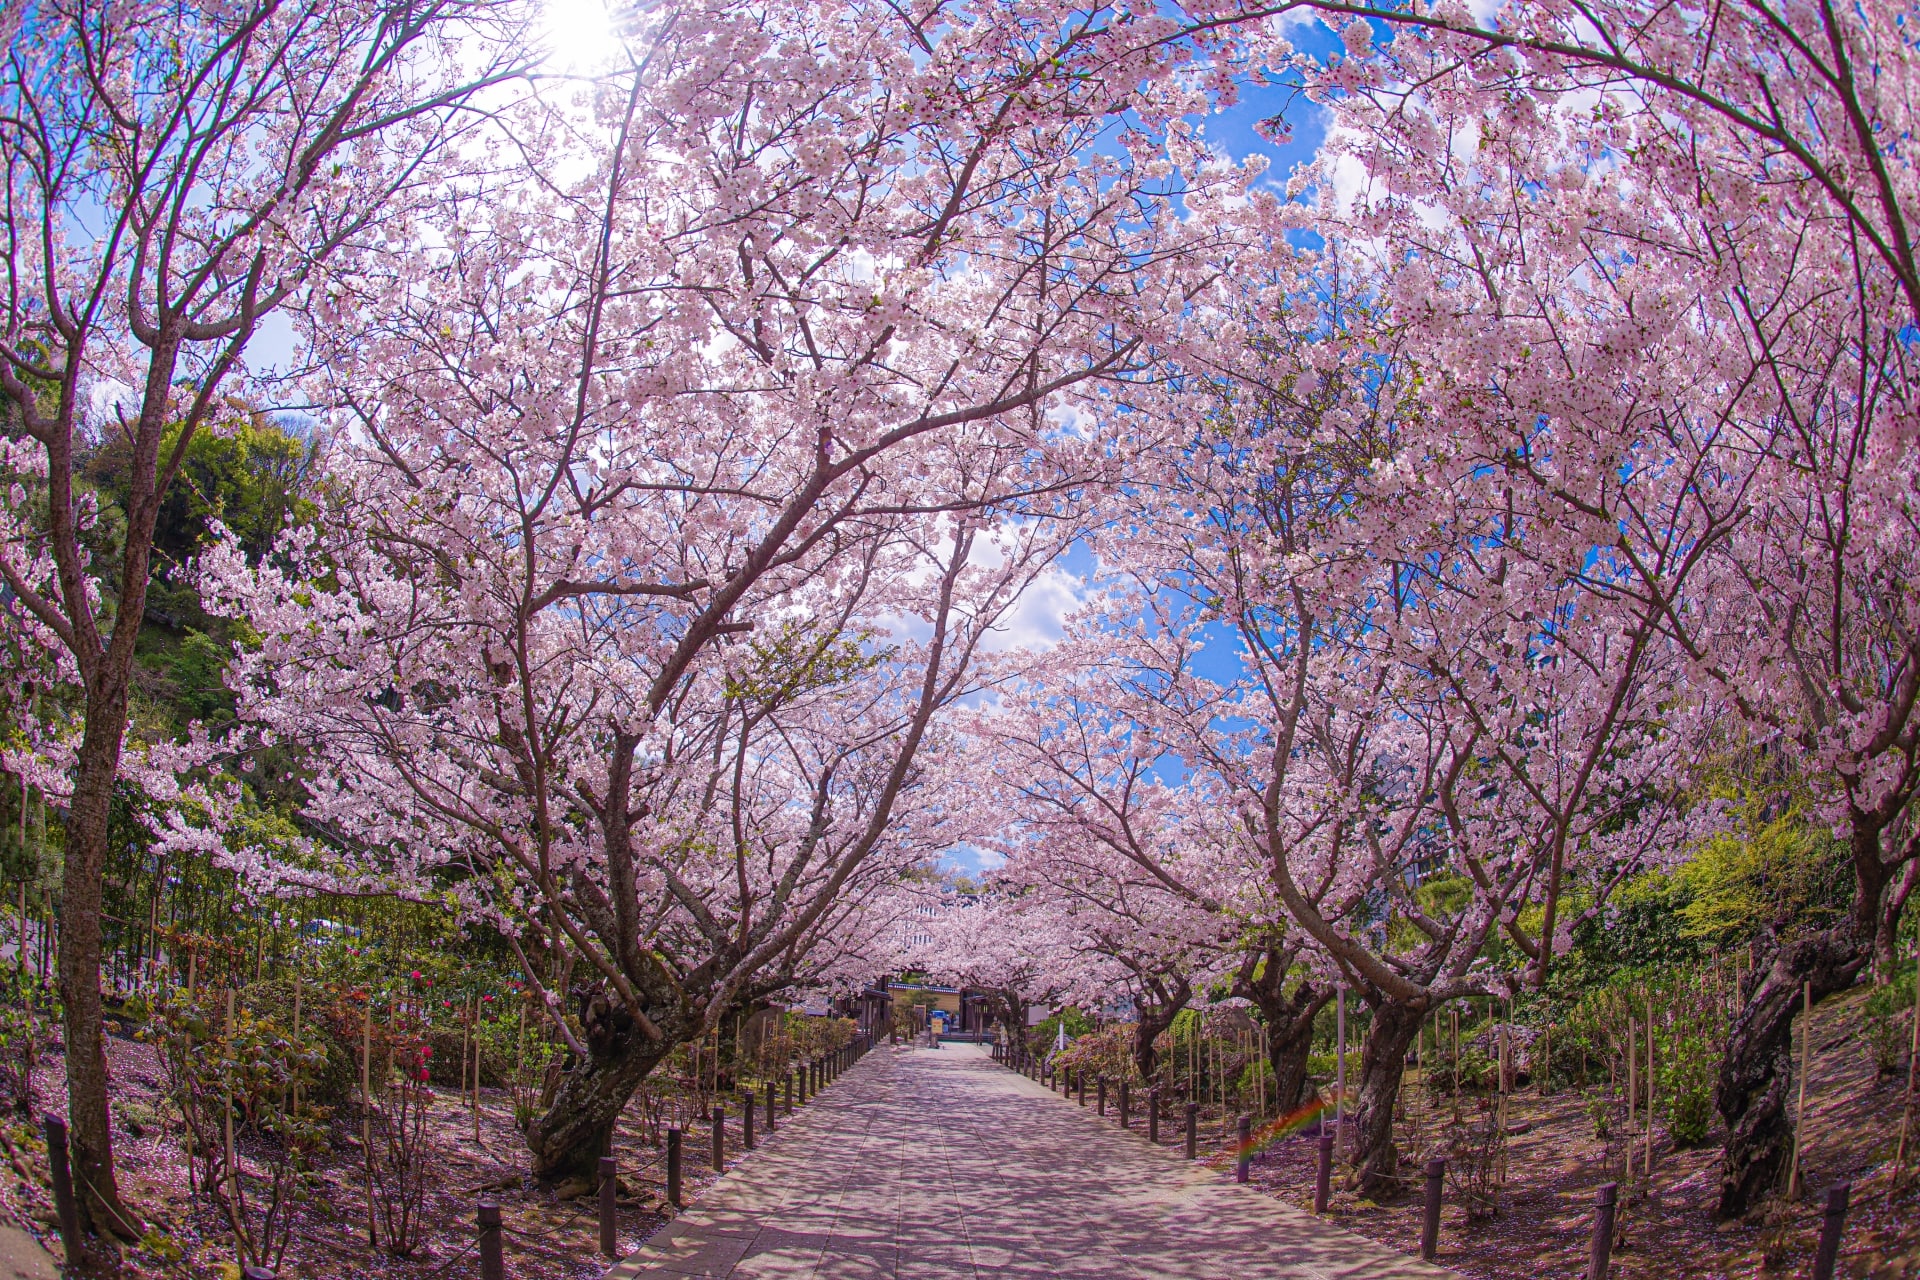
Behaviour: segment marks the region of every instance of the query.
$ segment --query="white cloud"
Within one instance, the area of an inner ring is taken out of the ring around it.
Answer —
[[[1057,645],[1063,636],[1065,620],[1085,603],[1088,590],[1087,580],[1053,565],[1036,577],[1015,600],[982,647],[994,653],[1020,649],[1044,651]]]

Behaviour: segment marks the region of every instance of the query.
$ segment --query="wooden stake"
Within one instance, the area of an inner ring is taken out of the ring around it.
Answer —
[[[474,1143],[478,1145],[480,1141],[479,1093],[481,1072],[481,1046],[477,1031],[477,1014],[470,1012],[470,1020],[474,1025],[473,1044],[473,1064],[472,1101],[471,1112]],[[470,997],[470,1011],[478,1009],[477,1001]]]
[[[1920,941],[1916,941],[1915,1003],[1910,1038],[1909,1065],[1906,1096],[1903,1106],[1900,1134],[1896,1155],[1896,1180],[1904,1170],[1913,1108],[1916,1080],[1916,1066],[1920,1066]]]
[[[1551,1095],[1551,1072],[1552,1066],[1551,1043],[1551,1024],[1550,1016],[1543,1029],[1542,1040],[1543,1045],[1539,1072],[1538,1091],[1543,1096]]]
[[[523,997],[520,1002],[519,1021],[514,1079],[514,1100],[517,1106],[520,1100],[519,1094],[523,1086],[526,1034],[526,1020],[527,1000]]]
[[[302,1028],[302,987],[300,975],[296,969],[295,977],[292,1027],[294,1041],[298,1046]],[[292,1108],[297,1115],[302,1103],[301,1086],[296,1083],[292,1090]]]
[[[469,1043],[472,1039],[473,1021],[472,997],[469,996],[462,1024],[463,1031],[460,1087],[464,1096],[467,1092]]]
[[[1630,1135],[1638,1118],[1638,1026],[1634,1017],[1629,1017],[1627,1031],[1627,1070],[1628,1131]]]
[[[1796,1109],[1794,1142],[1788,1178],[1787,1193],[1789,1199],[1797,1198],[1800,1192],[1799,1179],[1799,1162],[1806,1124],[1806,1087],[1810,1064],[1811,1030],[1810,1018],[1811,1004],[1811,982],[1807,979],[1803,984],[1803,999],[1801,1068]]]
[[[1649,1003],[1649,1016],[1646,1023],[1646,1131],[1644,1161],[1646,1176],[1651,1179],[1654,1169],[1654,1108],[1656,1081],[1654,1028],[1651,1005]]]
[[[1457,1005],[1449,1008],[1451,1024],[1452,1054],[1452,1087],[1454,1110],[1456,1121],[1459,1113],[1460,1073],[1460,1054],[1459,1011]]]
[[[1346,1076],[1345,1049],[1346,1031],[1346,1013],[1345,988],[1337,987],[1336,998],[1337,1049],[1336,1058],[1337,1082],[1336,1093],[1336,1114],[1335,1121],[1336,1133],[1340,1133],[1343,1125]]]
[[[224,1114],[225,1157],[231,1191],[231,1209],[237,1227],[244,1217],[242,1187],[236,1159],[233,1126],[233,1100],[230,1074],[223,1093]],[[228,1043],[225,1047],[230,1054],[234,1052],[233,1039],[235,1028],[235,992],[228,988],[225,1003],[225,1035]]]
[[[365,1165],[365,1196],[369,1247],[378,1246],[373,1197],[373,1161],[370,1126],[370,1052],[371,1030],[371,998],[369,994],[363,1013],[362,1068],[361,1076],[362,1098],[362,1136]]]

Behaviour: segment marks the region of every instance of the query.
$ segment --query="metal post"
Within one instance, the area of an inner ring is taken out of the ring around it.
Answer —
[[[670,1126],[666,1136],[667,1201],[677,1208],[682,1206],[682,1130]]]
[[[1587,1280],[1606,1280],[1610,1263],[1610,1255],[1615,1227],[1618,1186],[1617,1182],[1608,1182],[1595,1189],[1594,1213]]]
[[[1326,1126],[1323,1120],[1318,1140],[1318,1158],[1314,1207],[1315,1214],[1323,1214],[1328,1211],[1330,1200],[1331,1172],[1334,1143],[1334,1132]]]
[[[770,1136],[777,1128],[776,1111],[775,1086],[770,1080],[765,1086],[766,1129]]]
[[[712,1166],[715,1172],[724,1172],[725,1165],[724,1154],[724,1127],[725,1113],[721,1106],[716,1105],[713,1109],[711,1117],[712,1159]]]
[[[58,1219],[65,1252],[70,1261],[78,1259],[82,1252],[79,1236],[76,1203],[74,1198],[69,1160],[68,1131],[65,1121],[50,1113],[44,1116],[43,1122],[48,1148],[49,1162]]]
[[[1832,1280],[1850,1202],[1850,1182],[1841,1182],[1828,1190],[1821,1233],[1813,1269],[1813,1280]]]
[[[1251,1116],[1243,1115],[1238,1118],[1236,1135],[1237,1153],[1235,1177],[1236,1182],[1244,1184],[1249,1181],[1251,1157],[1252,1129]]]
[[[502,1243],[502,1218],[500,1205],[495,1201],[483,1200],[478,1203],[478,1246],[481,1280],[504,1280],[504,1267]]]
[[[602,1254],[610,1259],[618,1256],[616,1195],[617,1191],[616,1162],[613,1157],[602,1157],[599,1162],[600,1181],[598,1206],[599,1214],[599,1243]]]
[[[754,1131],[755,1117],[755,1110],[753,1097],[750,1092],[745,1097],[743,1103],[743,1120],[742,1147],[744,1151],[752,1151],[755,1147],[755,1135]]]
[[[1159,1141],[1159,1091],[1156,1087],[1149,1089],[1148,1100],[1148,1137],[1150,1144],[1157,1145]]]
[[[1197,1158],[1197,1124],[1199,1105],[1193,1102],[1187,1102],[1185,1109],[1185,1158],[1190,1161]]]
[[[1426,1169],[1425,1203],[1421,1242],[1421,1257],[1427,1261],[1433,1261],[1437,1253],[1443,1187],[1446,1165],[1446,1159],[1436,1157],[1428,1161]]]
[[[1098,1078],[1097,1087],[1097,1115],[1104,1117],[1106,1113],[1107,1091],[1107,1078],[1103,1075]]]
[[[1119,1083],[1118,1105],[1119,1109],[1119,1127],[1123,1129],[1130,1128],[1130,1081],[1123,1077]]]

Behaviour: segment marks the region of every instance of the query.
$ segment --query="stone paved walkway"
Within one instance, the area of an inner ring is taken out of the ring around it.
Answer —
[[[1125,1131],[996,1063],[980,1048],[955,1044],[936,1050],[879,1047],[709,1189],[697,1204],[608,1274],[608,1280],[677,1280],[686,1276],[757,1280],[1235,1280],[1258,1277],[1328,1280],[1441,1280],[1451,1274],[1354,1236],[1180,1158],[1178,1148],[1152,1149],[1141,1130]]]

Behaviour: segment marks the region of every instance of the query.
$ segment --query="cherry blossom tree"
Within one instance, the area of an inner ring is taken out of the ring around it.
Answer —
[[[497,41],[511,15],[490,3],[247,3],[186,11],[175,5],[54,1],[11,6],[0,20],[0,154],[8,210],[0,240],[0,396],[4,396],[9,496],[0,519],[0,575],[7,585],[6,627],[55,657],[38,677],[51,687],[42,741],[62,736],[56,705],[71,691],[77,741],[37,767],[67,804],[60,963],[72,1152],[86,1237],[139,1237],[140,1220],[121,1200],[113,1164],[99,996],[101,882],[110,800],[122,760],[136,638],[144,618],[155,517],[197,432],[218,429],[245,380],[248,355],[269,318],[302,298],[327,260],[348,247],[377,244],[393,220],[438,184],[483,90],[515,69]],[[78,454],[115,433],[128,444],[130,493],[124,526],[102,527],[94,496],[75,482]],[[106,1247],[70,1240],[79,1259]]]
[[[1739,726],[1750,743],[1788,743],[1851,854],[1855,884],[1850,919],[1816,937],[1768,942],[1729,1042],[1717,1100],[1728,1127],[1720,1212],[1738,1215],[1770,1184],[1787,1148],[1791,1021],[1804,983],[1819,997],[1846,988],[1875,956],[1884,961],[1913,883],[1914,687],[1908,552],[1913,516],[1909,377],[1901,332],[1914,318],[1909,178],[1880,141],[1903,128],[1901,100],[1862,92],[1856,71],[1896,38],[1892,11],[1706,10],[1715,40],[1654,9],[1612,4],[1582,15],[1524,4],[1479,27],[1458,13],[1407,14],[1393,44],[1374,50],[1369,27],[1352,25],[1338,87],[1352,144],[1340,147],[1372,188],[1354,233],[1378,237],[1377,209],[1410,231],[1437,207],[1485,211],[1470,247],[1581,240],[1588,263],[1518,294],[1508,274],[1497,302],[1479,308],[1498,328],[1457,323],[1457,393],[1479,405],[1520,392],[1524,414],[1560,409],[1601,389],[1640,415],[1635,461],[1610,482],[1627,455],[1600,450],[1580,483],[1567,483],[1566,454],[1513,450],[1540,493],[1555,490],[1594,522],[1588,535],[1614,581],[1588,583],[1592,599],[1630,608],[1641,622],[1624,633],[1678,648],[1693,710]],[[1459,311],[1455,300],[1430,291],[1427,263],[1455,282],[1498,281],[1507,256],[1469,261],[1413,231],[1423,266],[1396,281],[1398,315]],[[1570,323],[1611,294],[1611,336],[1590,349],[1606,363],[1551,366]],[[1422,85],[1412,110],[1402,85]]]
[[[1072,988],[1076,958],[1058,916],[995,886],[989,887],[974,903],[946,906],[930,919],[920,921],[927,941],[909,951],[907,964],[942,982],[988,994],[996,1016],[1011,1041],[1024,1035],[1034,1008],[1054,1004]]]
[[[819,5],[793,11],[717,5],[641,15],[626,37],[630,61],[588,96],[527,108],[512,131],[526,164],[474,177],[413,226],[422,254],[346,258],[305,318],[326,374],[314,397],[336,416],[338,503],[313,539],[284,548],[287,567],[210,564],[208,580],[265,638],[242,662],[248,714],[324,762],[310,812],[345,852],[316,874],[420,885],[455,880],[466,906],[529,946],[529,974],[570,976],[544,993],[575,1054],[553,1106],[528,1132],[542,1178],[591,1170],[607,1128],[638,1081],[676,1042],[702,1034],[742,993],[793,980],[792,961],[827,936],[840,905],[953,839],[965,816],[942,804],[929,752],[947,709],[978,690],[972,663],[1006,608],[1078,530],[1096,495],[1149,435],[1087,432],[1067,410],[1072,396],[1153,401],[1152,344],[1177,342],[1186,299],[1216,272],[1227,238],[1215,220],[1171,218],[1163,146],[1138,133],[1139,157],[1093,149],[1117,90],[1076,74],[1088,35],[1074,24],[1041,37],[990,14],[928,32],[901,11]],[[1244,189],[1247,176],[1195,152],[1184,198],[1199,205]]]
[[[1754,744],[1790,743],[1851,854],[1855,883],[1850,919],[1817,937],[1768,941],[1730,1040],[1717,1101],[1729,1128],[1720,1212],[1738,1215],[1770,1184],[1787,1148],[1791,1021],[1804,983],[1819,997],[1847,988],[1871,959],[1883,966],[1914,883],[1914,697],[1911,568],[1903,562],[1913,521],[1911,395],[1904,334],[1920,315],[1913,176],[1898,148],[1913,126],[1905,12],[1898,6],[1707,5],[1682,11],[1612,0],[1599,6],[1517,2],[1490,13],[1454,5],[1289,4],[1190,14],[1188,29],[1238,57],[1291,67],[1342,113],[1336,135],[1374,103],[1399,137],[1382,147],[1378,128],[1346,182],[1392,190],[1407,208],[1453,208],[1475,191],[1508,208],[1505,224],[1551,237],[1617,235],[1588,279],[1633,281],[1632,325],[1617,326],[1616,351],[1665,351],[1672,370],[1706,375],[1671,383],[1692,422],[1656,465],[1700,479],[1695,510],[1670,514],[1672,573],[1645,563],[1646,530],[1617,549],[1634,595],[1658,604],[1657,626],[1692,659],[1691,684]],[[1343,37],[1338,58],[1297,58],[1269,20],[1295,7],[1323,14]],[[1490,358],[1463,388],[1477,397],[1511,382],[1510,360],[1552,350],[1539,323],[1516,344],[1475,331]],[[1537,204],[1498,198],[1515,190],[1499,172],[1536,179]],[[1511,160],[1549,134],[1550,166]],[[1585,285],[1552,296],[1576,313],[1594,299]],[[1571,191],[1601,196],[1583,209],[1566,203]],[[1568,389],[1618,386],[1583,376]]]

